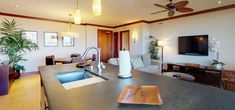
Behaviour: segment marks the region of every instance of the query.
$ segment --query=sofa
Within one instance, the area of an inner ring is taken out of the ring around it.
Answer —
[[[161,67],[161,61],[159,60],[155,60],[150,58],[150,55],[146,54],[148,55],[142,55],[131,57],[131,62],[130,60],[133,69],[137,70],[138,71],[149,73],[152,73],[161,75],[162,70]],[[108,60],[108,63],[114,65],[119,65],[119,59],[117,58],[112,58]]]

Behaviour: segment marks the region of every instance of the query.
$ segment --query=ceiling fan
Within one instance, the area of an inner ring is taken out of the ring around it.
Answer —
[[[160,7],[165,9],[165,10],[152,13],[150,14],[155,14],[165,12],[169,11],[168,12],[168,16],[170,17],[174,16],[175,12],[176,11],[185,13],[186,12],[190,12],[195,11],[191,8],[189,8],[185,6],[189,4],[189,1],[182,1],[175,3],[172,2],[172,0],[168,0],[171,2],[165,6],[163,5],[158,4],[154,4],[155,6]]]

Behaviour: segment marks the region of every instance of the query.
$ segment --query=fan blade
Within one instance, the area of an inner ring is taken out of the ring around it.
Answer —
[[[189,2],[190,1],[181,1],[176,3],[173,5],[177,8],[182,8],[186,6]]]
[[[195,11],[191,8],[190,8],[184,7],[186,8],[177,8],[176,11],[183,12],[190,12]]]
[[[167,8],[169,7],[158,4],[154,4],[155,6],[160,7],[165,9],[169,9]]]
[[[170,17],[174,16],[175,12],[176,11],[169,11],[168,14],[169,18]]]
[[[150,14],[155,14],[165,12],[169,10],[162,10],[164,11],[160,11],[152,13]]]

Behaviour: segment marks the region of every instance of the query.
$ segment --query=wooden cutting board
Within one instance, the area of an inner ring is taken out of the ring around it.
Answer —
[[[159,89],[159,87],[155,86],[126,86],[119,97],[118,101],[119,103],[128,104],[139,104],[156,105],[161,105],[163,104],[162,100],[160,96]]]

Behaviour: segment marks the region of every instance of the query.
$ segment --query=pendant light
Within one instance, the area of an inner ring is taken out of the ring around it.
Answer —
[[[101,4],[101,0],[93,0],[93,14],[97,16],[101,16],[102,8]]]
[[[69,14],[70,19],[69,20],[69,31],[67,32],[62,32],[61,35],[62,33],[62,37],[66,37],[79,38],[79,33],[75,32],[72,32],[72,14]]]
[[[74,18],[74,23],[77,24],[81,24],[81,12],[79,8],[78,7],[78,0],[76,0],[76,6],[77,6],[74,12],[74,16],[73,14]]]

